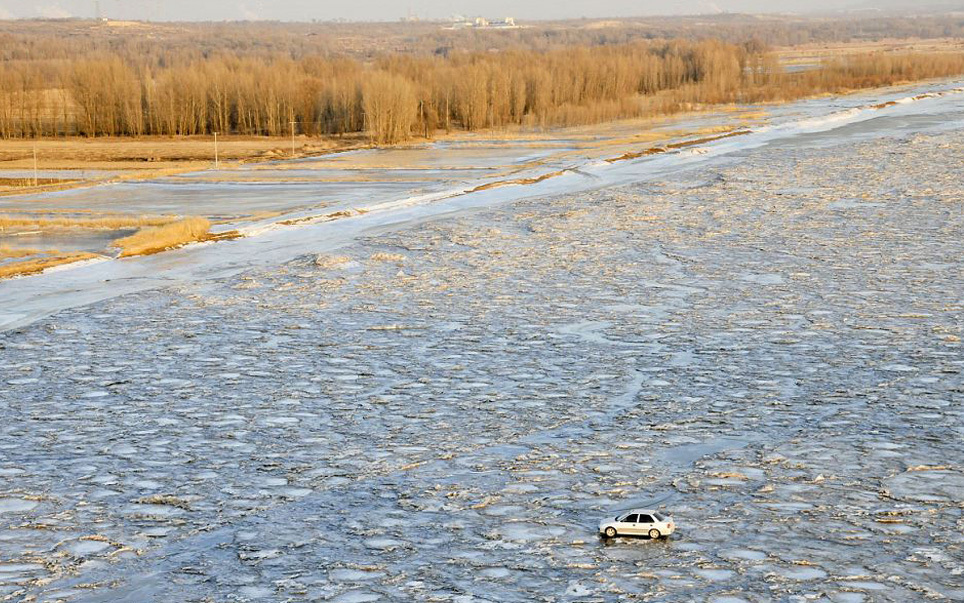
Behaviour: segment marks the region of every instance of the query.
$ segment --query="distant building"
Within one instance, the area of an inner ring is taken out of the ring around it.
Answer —
[[[516,24],[515,18],[510,17],[491,21],[484,17],[478,17],[473,20],[462,17],[456,17],[448,28],[453,30],[468,29],[517,29],[521,27]]]

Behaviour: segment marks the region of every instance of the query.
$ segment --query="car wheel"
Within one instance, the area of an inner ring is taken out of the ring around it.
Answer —
[[[616,537],[617,535],[617,531],[612,527],[607,527],[604,532],[607,537],[612,538]]]
[[[654,528],[649,531],[649,535],[651,539],[655,540],[660,538],[661,534],[659,530]]]

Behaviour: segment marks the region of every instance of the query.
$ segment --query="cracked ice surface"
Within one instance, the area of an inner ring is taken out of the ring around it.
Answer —
[[[722,168],[697,168],[677,178],[472,212],[359,241],[332,255],[303,257],[274,270],[257,269],[233,278],[134,294],[59,314],[0,337],[0,600],[155,601],[333,600],[520,601],[540,600],[891,601],[964,598],[964,437],[962,323],[964,284],[963,133],[952,132],[822,148],[762,148]],[[594,531],[598,521],[634,504],[671,511],[681,528],[669,540],[599,540]]]

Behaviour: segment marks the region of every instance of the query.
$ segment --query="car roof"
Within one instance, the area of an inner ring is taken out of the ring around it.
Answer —
[[[638,514],[653,514],[657,512],[657,511],[650,509],[630,509],[621,512],[622,515],[633,514],[633,513]]]

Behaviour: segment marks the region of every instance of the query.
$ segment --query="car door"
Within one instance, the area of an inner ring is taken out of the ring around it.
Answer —
[[[635,533],[642,534],[648,534],[649,530],[655,527],[655,519],[651,516],[647,514],[639,514],[638,519],[636,525],[638,531]]]
[[[620,534],[635,535],[639,533],[637,526],[638,514],[629,514],[622,519],[618,530]]]

